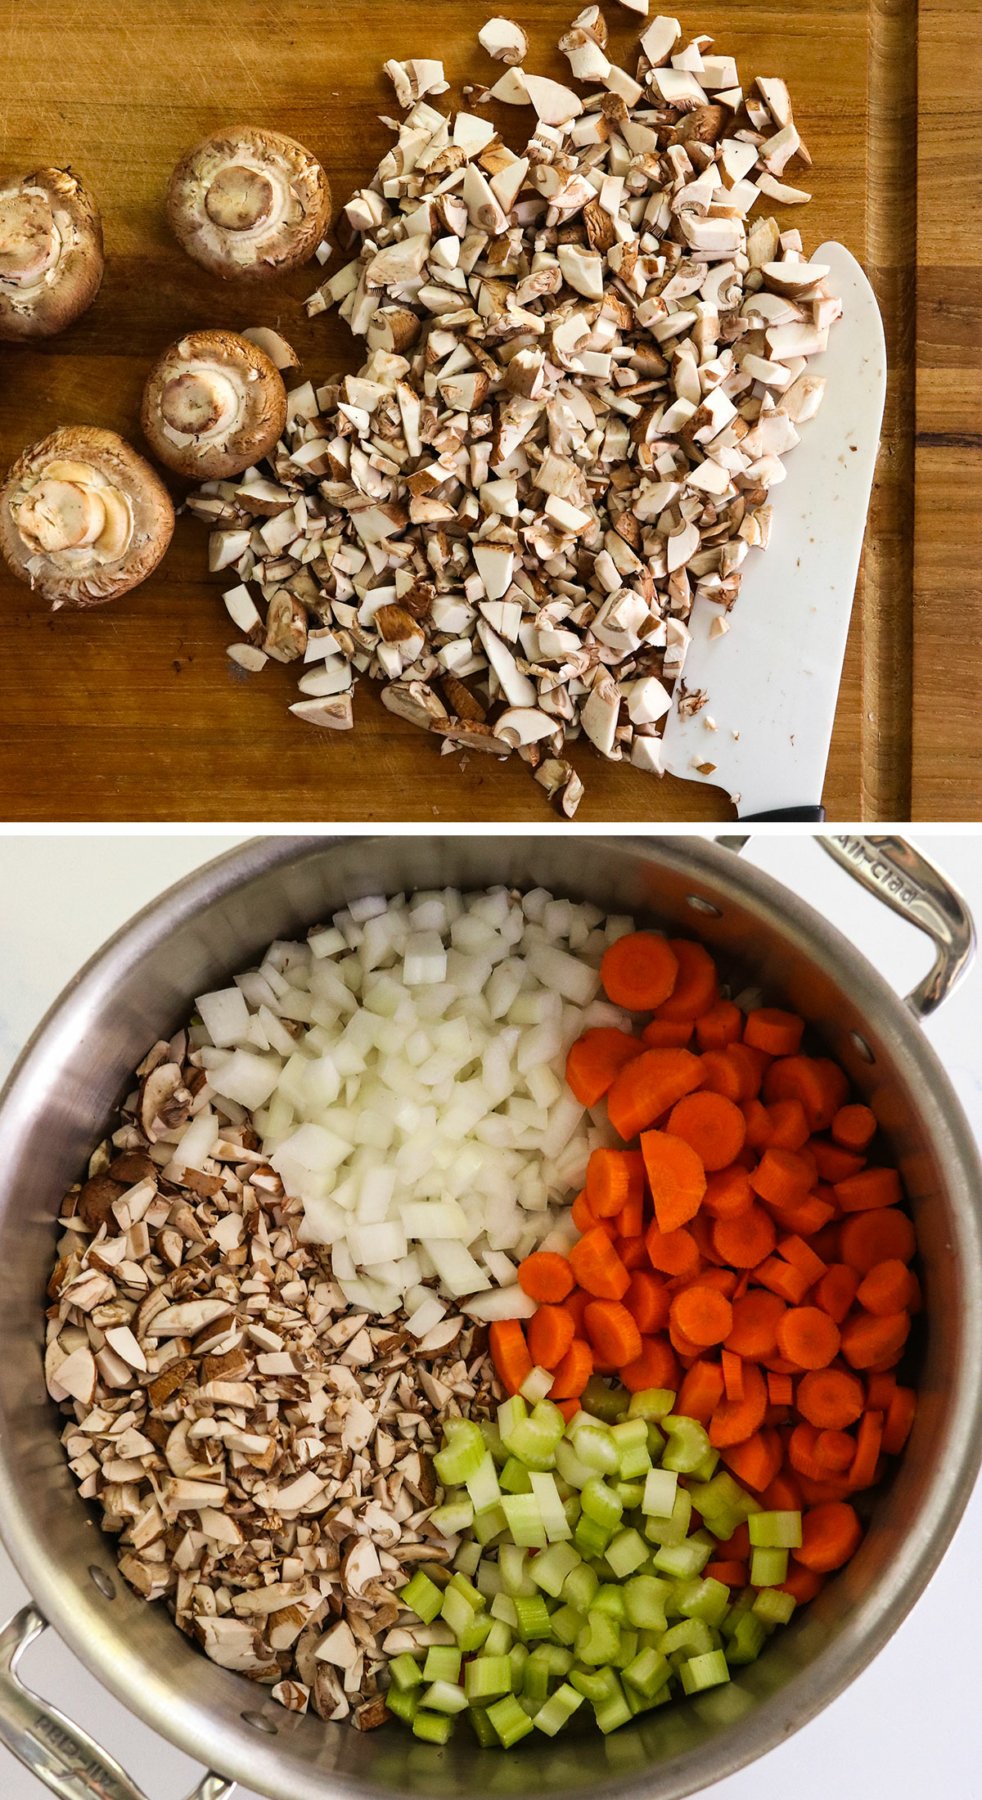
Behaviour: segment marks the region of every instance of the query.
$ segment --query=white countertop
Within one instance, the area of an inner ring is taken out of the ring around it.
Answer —
[[[828,1710],[762,1761],[706,1791],[707,1800],[835,1800],[981,1800],[982,1778],[979,1690],[982,1673],[982,1490],[977,1490],[942,1567],[906,1622],[872,1666]],[[152,836],[5,837],[2,858],[3,896],[0,911],[0,1079],[50,1002],[82,963],[118,925],[180,875],[236,843],[236,836]],[[807,837],[756,837],[744,853],[823,910],[900,990],[907,991],[929,966],[926,940],[855,886]],[[50,1633],[24,1663],[26,1676],[113,1752],[152,1800],[179,1800],[191,1790],[201,1770],[127,1714]],[[946,1064],[978,1136],[982,1141],[982,964],[925,1030]],[[964,891],[982,926],[982,837],[918,830],[912,835]],[[1,1800],[40,1800],[42,1786],[0,1748]],[[6,1620],[29,1596],[0,1549],[0,1620]]]

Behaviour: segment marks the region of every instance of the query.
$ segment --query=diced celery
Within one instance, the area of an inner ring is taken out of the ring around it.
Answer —
[[[652,1699],[671,1677],[671,1668],[666,1657],[653,1649],[647,1648],[639,1651],[633,1659],[622,1671],[622,1679],[633,1687],[647,1699]]]
[[[527,1646],[517,1641],[509,1653],[509,1660],[512,1671],[512,1686],[514,1690],[520,1688],[524,1667],[530,1653]]]
[[[726,1657],[722,1650],[715,1650],[696,1656],[682,1664],[680,1672],[683,1687],[686,1694],[690,1695],[727,1682],[730,1678]]]
[[[719,1626],[729,1606],[730,1601],[729,1588],[723,1583],[711,1577],[702,1577],[680,1584],[680,1589],[675,1596],[675,1604],[679,1613],[684,1617],[701,1619],[711,1626]]]
[[[572,1538],[573,1533],[565,1512],[554,1477],[551,1473],[533,1471],[530,1475],[531,1486],[548,1542],[552,1544]]]
[[[530,1418],[518,1422],[505,1438],[509,1451],[530,1469],[546,1470],[555,1467],[555,1455],[558,1441],[547,1427]]]
[[[520,1395],[512,1395],[497,1408],[498,1429],[503,1444],[507,1447],[509,1438],[516,1425],[521,1421],[526,1421],[529,1415],[527,1404]]]
[[[574,1544],[584,1559],[590,1559],[602,1555],[612,1534],[611,1529],[601,1525],[584,1513],[578,1521],[574,1533]]]
[[[565,1417],[556,1404],[546,1398],[535,1404],[531,1417],[538,1427],[552,1437],[555,1443],[559,1442],[564,1435],[566,1423]]]
[[[435,1509],[431,1515],[431,1522],[440,1533],[446,1536],[456,1536],[466,1531],[473,1521],[474,1508],[470,1500],[466,1499],[443,1505]]]
[[[479,1464],[468,1476],[465,1484],[475,1512],[479,1514],[500,1503],[501,1495],[496,1467],[490,1453],[485,1451]]]
[[[625,1510],[635,1511],[640,1508],[644,1493],[644,1483],[639,1479],[625,1480],[618,1478],[612,1485]]]
[[[464,1672],[464,1689],[467,1700],[471,1705],[498,1698],[512,1691],[512,1670],[508,1655],[481,1655],[468,1662]]]
[[[385,1697],[387,1707],[392,1714],[407,1723],[412,1724],[420,1705],[419,1689],[401,1689],[390,1685]]]
[[[479,1590],[489,1600],[504,1589],[499,1565],[488,1558],[479,1559],[476,1568],[472,1571],[475,1582]],[[479,1551],[481,1546],[475,1546]]]
[[[445,1431],[445,1446],[434,1458],[434,1468],[443,1487],[460,1486],[475,1472],[488,1453],[479,1427],[470,1420],[453,1421],[454,1427],[452,1436]]]
[[[565,1437],[556,1447],[555,1459],[557,1472],[574,1488],[579,1489],[596,1473],[588,1464],[584,1463],[577,1457],[573,1443]]]
[[[446,1589],[442,1598],[442,1616],[458,1641],[474,1621],[475,1611],[464,1596],[451,1586]]]
[[[710,1445],[703,1455],[695,1465],[691,1471],[692,1478],[698,1482],[709,1482],[717,1468],[719,1461],[719,1452]]]
[[[493,1625],[493,1621],[489,1613],[485,1612],[480,1614],[472,1614],[470,1623],[466,1625],[456,1634],[458,1646],[466,1654],[479,1651],[486,1642]]]
[[[435,1645],[428,1648],[422,1673],[425,1682],[434,1682],[441,1681],[454,1683],[459,1680],[462,1657],[460,1650],[455,1646],[439,1646]]]
[[[536,1365],[522,1383],[519,1391],[521,1395],[529,1404],[534,1405],[546,1397],[552,1388],[555,1377],[553,1373]]]
[[[759,1503],[737,1483],[727,1470],[719,1468],[710,1480],[698,1489],[699,1499],[690,1483],[693,1503],[706,1520],[722,1511],[732,1514],[741,1520],[746,1519],[760,1510]]]
[[[507,1461],[501,1470],[499,1479],[501,1490],[506,1493],[515,1494],[527,1493],[532,1491],[530,1474],[523,1463],[513,1456],[509,1456]]]
[[[644,1535],[649,1542],[665,1546],[683,1544],[687,1536],[691,1520],[692,1504],[689,1494],[685,1489],[679,1488],[677,1493],[670,1517],[664,1519],[659,1517],[650,1517],[646,1520]]]
[[[729,1637],[726,1654],[728,1662],[734,1666],[752,1663],[759,1655],[766,1641],[766,1629],[762,1620],[751,1611],[741,1613],[733,1634]]]
[[[627,1616],[624,1588],[619,1583],[600,1584],[589,1607],[590,1612],[602,1613],[620,1623],[626,1620]]]
[[[630,1397],[627,1413],[629,1418],[639,1417],[647,1421],[659,1422],[668,1414],[672,1412],[676,1399],[675,1391],[664,1389],[650,1389],[633,1393]]]
[[[552,1677],[565,1677],[573,1666],[574,1654],[570,1649],[555,1642],[547,1642],[539,1645],[532,1655],[544,1662]]]
[[[802,1517],[800,1511],[761,1511],[751,1516],[748,1521],[750,1544],[756,1548],[776,1548],[791,1549],[800,1548],[802,1541]]]
[[[596,1417],[612,1423],[627,1415],[630,1396],[622,1387],[608,1387],[602,1377],[596,1375],[591,1377],[581,1397],[581,1403],[584,1410]]]
[[[469,1708],[467,1716],[478,1742],[482,1748],[497,1748],[499,1744],[498,1736],[492,1723],[488,1720],[486,1708],[481,1707],[476,1708]]]
[[[700,1573],[712,1554],[712,1549],[688,1539],[677,1545],[662,1545],[656,1550],[652,1559],[654,1568],[677,1579],[687,1580]]]
[[[413,1734],[422,1740],[437,1744],[444,1745],[449,1741],[453,1733],[454,1725],[453,1717],[449,1714],[437,1712],[430,1712],[420,1709],[415,1715],[412,1725]]]
[[[518,1597],[515,1601],[518,1634],[521,1641],[526,1642],[551,1635],[550,1615],[546,1602],[541,1594],[537,1594],[533,1597]]]
[[[570,1684],[596,1707],[617,1692],[617,1679],[612,1669],[605,1667],[594,1670],[574,1666],[569,1675]]]
[[[616,1423],[609,1428],[619,1453],[630,1446],[646,1446],[647,1440],[646,1421],[639,1415],[629,1413],[628,1417]]]
[[[463,1540],[455,1553],[453,1566],[456,1572],[477,1578],[481,1562],[481,1544],[475,1540]],[[493,1564],[487,1563],[488,1570],[495,1568]]]
[[[598,1706],[595,1706],[595,1717],[598,1728],[605,1735],[617,1729],[631,1718],[631,1709],[623,1689],[618,1681],[616,1692]]]
[[[389,1666],[390,1679],[398,1689],[405,1690],[411,1689],[422,1683],[424,1675],[419,1663],[409,1652],[403,1652],[393,1658]]]
[[[491,1454],[497,1466],[502,1466],[507,1459],[508,1453],[502,1441],[499,1428],[496,1422],[491,1420],[483,1420],[479,1426],[487,1449]]]
[[[497,1504],[475,1514],[473,1527],[479,1546],[487,1545],[502,1532],[507,1529],[507,1521],[501,1505]]]
[[[526,1549],[511,1543],[506,1543],[499,1546],[498,1559],[505,1593],[514,1597],[522,1594],[531,1597],[537,1590],[529,1572],[530,1559]]]
[[[609,1667],[617,1656],[620,1645],[620,1629],[616,1621],[603,1613],[591,1611],[588,1615],[586,1624],[578,1635],[575,1646],[575,1653],[578,1660],[592,1667]]]
[[[623,1512],[623,1505],[616,1493],[598,1476],[593,1476],[582,1489],[581,1500],[583,1512],[587,1517],[611,1532],[618,1526]]]
[[[577,1636],[585,1621],[584,1613],[572,1605],[563,1605],[555,1610],[550,1616],[551,1628],[554,1636],[560,1644],[567,1647],[574,1644]]]
[[[788,1551],[783,1549],[756,1548],[752,1551],[750,1569],[750,1583],[756,1587],[780,1586],[787,1580]]]
[[[714,1648],[714,1638],[710,1628],[702,1619],[687,1619],[673,1626],[663,1635],[659,1648],[664,1656],[669,1657],[680,1651],[685,1657],[689,1657],[707,1653]]]
[[[441,1611],[443,1603],[443,1592],[422,1570],[417,1570],[409,1582],[399,1593],[398,1597],[401,1603],[409,1607],[424,1623],[431,1623]]]
[[[474,1612],[482,1611],[486,1605],[485,1597],[476,1586],[472,1584],[462,1572],[458,1571],[451,1577],[449,1587],[462,1595]]]
[[[581,1705],[584,1697],[568,1684],[564,1682],[538,1711],[533,1718],[533,1726],[551,1737],[557,1735]]]
[[[544,1548],[547,1541],[545,1529],[535,1496],[531,1494],[505,1495],[501,1503],[512,1539],[518,1546]]]
[[[618,1453],[610,1432],[607,1428],[594,1422],[588,1422],[577,1431],[574,1438],[574,1449],[579,1460],[602,1474],[614,1474],[618,1468]]]
[[[529,1572],[533,1583],[557,1600],[563,1592],[564,1584],[570,1574],[581,1565],[581,1557],[570,1543],[555,1543],[532,1559],[529,1566]]]
[[[626,1615],[632,1626],[647,1630],[664,1631],[667,1626],[665,1611],[665,1599],[668,1592],[668,1583],[654,1576],[640,1573],[625,1582],[623,1590]]]
[[[493,1597],[490,1608],[492,1618],[513,1630],[517,1627],[517,1615],[514,1598],[510,1595],[501,1593]]]
[[[683,1415],[666,1414],[661,1423],[668,1440],[661,1462],[665,1468],[681,1473],[691,1473],[696,1470],[712,1447],[705,1429],[699,1422]]]
[[[638,1532],[632,1528],[626,1528],[616,1533],[608,1545],[605,1554],[607,1562],[619,1580],[623,1580],[643,1566],[648,1560],[648,1550],[644,1540]]]
[[[783,1625],[789,1621],[795,1611],[796,1603],[794,1596],[776,1587],[768,1587],[758,1594],[753,1605],[752,1612],[767,1626]]]
[[[653,1421],[649,1421],[647,1429],[647,1446],[652,1463],[657,1464],[662,1457],[667,1440],[665,1435]]]
[[[565,1579],[562,1591],[562,1599],[568,1603],[583,1610],[588,1609],[599,1587],[599,1580],[595,1572],[585,1563],[581,1562],[577,1568],[572,1569]]]
[[[495,1618],[493,1622],[483,1647],[483,1654],[488,1657],[507,1655],[511,1648],[514,1638],[514,1632],[512,1627],[502,1619]]]
[[[522,1681],[522,1697],[535,1701],[536,1711],[548,1697],[550,1685],[548,1668],[531,1653],[525,1665]]]
[[[454,1682],[438,1680],[433,1682],[423,1695],[421,1704],[433,1712],[455,1714],[466,1709],[467,1699],[463,1687]]]
[[[676,1471],[652,1468],[646,1477],[641,1508],[646,1517],[653,1517],[661,1519],[670,1519],[674,1509],[678,1487],[678,1475]]]
[[[502,1698],[487,1709],[487,1718],[492,1725],[502,1746],[506,1749],[510,1748],[533,1730],[532,1720],[519,1704],[513,1693]]]
[[[626,1626],[622,1626],[620,1647],[615,1666],[621,1670],[631,1662],[638,1653],[640,1647],[639,1632]]]

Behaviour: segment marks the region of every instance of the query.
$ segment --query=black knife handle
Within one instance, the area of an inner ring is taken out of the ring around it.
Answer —
[[[826,815],[824,807],[820,805],[800,807],[784,808],[752,815],[741,815],[741,822],[795,822],[820,823],[825,821]]]

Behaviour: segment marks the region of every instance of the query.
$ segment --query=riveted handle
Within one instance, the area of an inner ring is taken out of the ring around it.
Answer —
[[[972,965],[976,949],[976,934],[972,916],[963,897],[942,872],[912,844],[897,835],[830,836],[818,839],[829,855],[878,898],[929,936],[935,946],[935,958],[931,970],[906,998],[906,1004],[919,1020],[933,1013],[954,990]]]
[[[63,1800],[146,1800],[142,1792],[122,1768],[94,1739],[57,1709],[27,1688],[18,1675],[18,1664],[25,1650],[46,1628],[47,1622],[35,1606],[28,1604],[0,1632],[0,1741],[46,1786]],[[210,1772],[203,1777],[187,1800],[227,1800],[236,1785]]]

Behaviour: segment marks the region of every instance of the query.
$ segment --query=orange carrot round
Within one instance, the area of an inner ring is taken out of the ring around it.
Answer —
[[[792,1098],[774,1101],[767,1109],[770,1128],[768,1142],[774,1148],[795,1151],[801,1150],[809,1139],[809,1128],[804,1109],[799,1100]]]
[[[721,1458],[737,1481],[758,1493],[767,1488],[777,1475],[784,1459],[781,1438],[777,1431],[765,1427],[744,1441],[722,1449]]]
[[[843,1566],[850,1558],[861,1541],[862,1529],[854,1508],[846,1502],[835,1502],[809,1509],[804,1515],[802,1523],[802,1545],[793,1552],[794,1560],[815,1573],[827,1573]]]
[[[699,1270],[701,1260],[698,1247],[691,1233],[684,1228],[666,1232],[660,1230],[656,1222],[648,1228],[645,1239],[649,1261],[655,1271],[674,1276],[692,1274]]]
[[[581,1237],[572,1247],[569,1253],[569,1262],[578,1285],[597,1298],[621,1299],[629,1286],[630,1276],[602,1226],[597,1225]]]
[[[768,1102],[785,1098],[798,1098],[804,1107],[812,1131],[827,1130],[836,1112],[845,1100],[848,1090],[848,1080],[838,1065],[828,1059],[815,1058],[799,1054],[776,1060],[770,1066],[764,1080],[764,1097]]]
[[[708,1174],[706,1189],[702,1204],[702,1211],[714,1219],[737,1216],[748,1211],[755,1201],[748,1172],[739,1162]]]
[[[729,1046],[725,1054],[737,1072],[740,1083],[740,1100],[744,1102],[757,1098],[760,1093],[769,1060],[765,1053],[754,1047],[741,1042]]]
[[[659,1228],[664,1232],[673,1231],[685,1225],[698,1211],[706,1186],[706,1177],[702,1161],[692,1147],[682,1139],[658,1130],[642,1132],[641,1145],[647,1179]]]
[[[772,1354],[777,1345],[777,1327],[786,1310],[785,1302],[773,1293],[754,1290],[733,1302],[733,1323],[726,1341],[727,1348],[744,1357],[759,1360]]]
[[[670,1317],[691,1342],[707,1348],[720,1343],[727,1337],[732,1326],[733,1314],[730,1301],[714,1287],[697,1283],[687,1287],[677,1294],[671,1305]]]
[[[841,1260],[863,1275],[881,1261],[896,1259],[907,1262],[913,1257],[916,1246],[914,1227],[908,1216],[895,1208],[853,1214],[842,1222],[840,1236]]]
[[[743,1148],[747,1125],[736,1102],[721,1095],[703,1090],[686,1096],[674,1106],[669,1116],[668,1132],[684,1140],[696,1153],[705,1172],[717,1171],[732,1163]]]
[[[716,1560],[708,1563],[703,1571],[703,1577],[715,1579],[732,1588],[741,1588],[747,1584],[748,1576],[746,1563],[735,1560]]]
[[[537,1251],[524,1258],[518,1267],[518,1283],[529,1297],[540,1303],[557,1303],[566,1299],[574,1285],[573,1273],[567,1258],[555,1252]]]
[[[723,1261],[736,1268],[754,1268],[766,1258],[775,1246],[777,1233],[773,1222],[762,1206],[755,1204],[736,1217],[717,1219],[713,1228],[713,1240],[716,1250]]]
[[[905,1263],[897,1259],[888,1259],[876,1265],[864,1276],[857,1289],[856,1298],[861,1306],[874,1315],[883,1316],[909,1309],[915,1298],[917,1285],[915,1279]]]
[[[866,1163],[864,1158],[833,1143],[819,1138],[813,1138],[811,1148],[817,1170],[823,1182],[834,1184],[860,1172]]]
[[[556,1401],[576,1398],[581,1394],[594,1371],[594,1359],[589,1343],[581,1336],[574,1336],[565,1354],[555,1367],[553,1385],[549,1394],[550,1400]]]
[[[641,1354],[642,1346],[641,1334],[632,1315],[625,1306],[616,1301],[599,1299],[587,1304],[584,1320],[587,1336],[597,1361],[617,1369],[632,1362]]]
[[[827,1367],[838,1353],[840,1341],[839,1328],[827,1313],[815,1306],[800,1306],[789,1309],[778,1324],[777,1341],[779,1351],[788,1361],[805,1370],[814,1370]]]
[[[608,1117],[619,1136],[627,1143],[657,1121],[682,1097],[702,1085],[704,1074],[700,1059],[685,1049],[657,1048],[647,1050],[620,1070],[610,1089],[608,1097]]]
[[[587,1164],[586,1187],[587,1200],[595,1218],[613,1217],[620,1213],[627,1202],[631,1184],[631,1169],[627,1159],[630,1153],[598,1146],[591,1154]]]
[[[856,1440],[845,1430],[826,1428],[819,1431],[815,1446],[815,1457],[822,1467],[832,1476],[844,1475],[852,1466],[856,1452]]]
[[[843,1213],[852,1213],[896,1205],[903,1198],[899,1175],[896,1169],[890,1168],[869,1167],[835,1184],[835,1192],[838,1203]]]
[[[669,998],[675,986],[679,968],[678,959],[665,937],[649,932],[633,932],[618,939],[605,950],[601,963],[601,980],[608,998],[615,1004],[633,1011],[653,1011]]]
[[[515,1394],[532,1371],[533,1365],[526,1344],[525,1336],[520,1322],[515,1319],[493,1321],[489,1330],[489,1344],[495,1368],[504,1387],[509,1394]]]
[[[876,1480],[883,1435],[883,1414],[878,1411],[866,1411],[860,1423],[854,1448],[854,1456],[848,1468],[848,1480],[854,1489],[861,1490],[872,1485]]]
[[[670,1304],[670,1295],[664,1283],[647,1270],[639,1269],[632,1273],[629,1287],[624,1296],[624,1304],[631,1313],[643,1337],[665,1329],[668,1323]]]
[[[708,1428],[711,1444],[720,1449],[742,1443],[753,1436],[763,1425],[768,1402],[766,1383],[759,1369],[751,1362],[744,1365],[744,1399],[738,1403],[724,1400],[715,1409]]]
[[[717,978],[715,964],[708,951],[700,943],[682,939],[670,939],[669,944],[677,962],[677,973],[671,996],[658,1006],[658,1013],[661,1018],[672,1020],[694,1020],[714,1006],[717,996]]]
[[[707,1050],[702,1053],[700,1059],[704,1073],[704,1091],[720,1094],[736,1103],[741,1101],[743,1083],[739,1071],[726,1050]]]
[[[794,1055],[798,1050],[804,1030],[804,1020],[795,1014],[775,1008],[758,1008],[747,1014],[744,1030],[744,1043],[763,1050],[772,1056],[779,1057]]]
[[[824,1585],[823,1576],[796,1563],[792,1563],[786,1580],[778,1590],[790,1594],[801,1607],[816,1597]]]
[[[904,1311],[879,1317],[865,1313],[848,1319],[842,1327],[842,1353],[853,1369],[869,1369],[899,1355],[906,1341],[910,1328],[910,1315]]]
[[[889,1401],[885,1415],[882,1448],[887,1454],[896,1455],[902,1450],[912,1427],[916,1412],[917,1398],[913,1390],[897,1385]]]
[[[676,1406],[680,1414],[693,1418],[707,1426],[717,1406],[721,1403],[724,1393],[724,1381],[721,1365],[700,1357],[691,1364],[677,1393]]]
[[[619,1070],[642,1054],[642,1047],[632,1035],[612,1027],[597,1027],[586,1030],[573,1045],[568,1053],[565,1072],[567,1083],[576,1098],[585,1106],[592,1107],[608,1092]]]
[[[693,1034],[692,1021],[677,1021],[655,1018],[646,1025],[641,1034],[641,1043],[649,1048],[688,1048]]]
[[[619,1371],[619,1380],[630,1392],[641,1392],[654,1388],[659,1388],[677,1391],[679,1383],[679,1365],[673,1349],[668,1339],[662,1336],[643,1337],[641,1355],[633,1362],[622,1367]]]
[[[804,1198],[814,1184],[813,1169],[805,1156],[789,1149],[767,1146],[757,1167],[750,1175],[751,1185],[756,1193],[769,1204],[781,1207]]]
[[[695,1026],[696,1039],[701,1051],[721,1050],[740,1039],[743,1023],[743,1016],[739,1008],[731,1000],[718,1000],[715,1005],[696,1019]]]
[[[863,1413],[864,1397],[862,1384],[857,1377],[843,1370],[827,1368],[808,1372],[801,1379],[797,1386],[796,1399],[797,1408],[805,1420],[819,1429],[844,1430],[857,1421]]]
[[[573,1316],[562,1305],[541,1305],[527,1325],[527,1343],[534,1365],[551,1370],[555,1369],[567,1352],[576,1333]]]
[[[836,1144],[847,1150],[861,1153],[866,1150],[876,1131],[876,1119],[871,1109],[863,1104],[852,1103],[839,1108],[833,1119],[831,1127],[832,1137]]]

